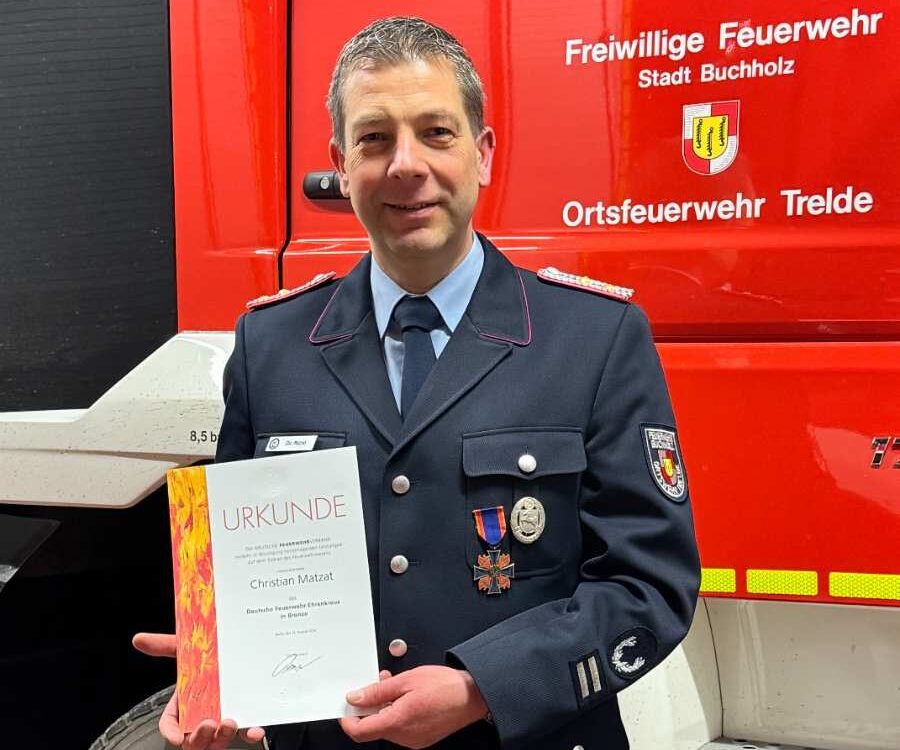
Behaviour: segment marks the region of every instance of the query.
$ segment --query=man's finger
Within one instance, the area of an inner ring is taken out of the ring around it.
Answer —
[[[228,746],[233,738],[237,733],[237,726],[236,722],[230,719],[224,719],[216,730],[213,739],[209,746],[209,750],[225,750]]]
[[[178,718],[178,712],[177,691],[175,691],[163,711],[158,724],[160,733],[169,744],[175,746],[181,746],[184,740],[184,735],[179,725]]]
[[[391,677],[392,675],[390,671],[386,670],[381,670],[379,673],[379,681],[383,681]]]
[[[203,720],[192,733],[185,738],[183,745],[185,750],[206,750],[212,741],[215,735],[217,727],[216,721],[208,720]]]
[[[248,743],[260,743],[265,735],[265,731],[259,727],[253,727],[251,728],[241,729],[238,733],[242,740]]]
[[[404,682],[399,675],[384,678],[380,678],[380,682],[371,684],[347,694],[346,699],[349,704],[359,707],[375,707],[390,703],[404,694]]]
[[[344,732],[349,736],[352,737],[354,728],[356,727],[361,719],[361,717],[355,716],[346,716],[338,719],[339,724]]]
[[[397,721],[397,714],[390,705],[378,713],[363,717],[345,717],[340,720],[340,725],[344,732],[353,740],[357,742],[367,742],[385,737],[387,733],[396,727]]]
[[[141,632],[134,635],[132,641],[133,646],[139,651],[151,656],[170,657],[175,657],[176,653],[176,642],[174,634],[152,633]]]

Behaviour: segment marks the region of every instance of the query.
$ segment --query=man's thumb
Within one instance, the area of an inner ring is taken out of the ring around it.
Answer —
[[[132,641],[133,646],[139,651],[150,656],[165,657],[170,657],[174,658],[176,655],[176,639],[174,634],[152,633],[146,633],[142,632],[134,635]]]
[[[402,695],[401,682],[397,677],[389,677],[358,690],[352,691],[346,695],[346,701],[352,705],[362,707],[378,707],[394,701]]]

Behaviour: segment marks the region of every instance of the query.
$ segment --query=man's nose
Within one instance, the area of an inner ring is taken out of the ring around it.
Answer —
[[[423,157],[422,150],[423,146],[413,134],[407,133],[399,133],[396,139],[391,161],[388,167],[388,177],[411,178],[424,176],[427,172],[427,165]]]

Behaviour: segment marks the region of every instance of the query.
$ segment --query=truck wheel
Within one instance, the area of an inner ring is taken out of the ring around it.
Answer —
[[[168,750],[173,747],[164,741],[157,728],[159,718],[175,687],[170,686],[150,696],[139,703],[111,724],[101,736],[91,745],[90,750]]]
[[[152,695],[139,703],[109,726],[106,730],[91,746],[89,750],[178,750],[166,742],[159,733],[158,728],[159,718],[175,687],[170,686]],[[233,748],[252,748],[262,750],[260,744],[249,745],[236,737],[228,747]]]

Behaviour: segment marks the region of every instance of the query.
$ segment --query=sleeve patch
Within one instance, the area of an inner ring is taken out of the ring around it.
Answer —
[[[586,708],[593,705],[599,701],[605,692],[602,681],[601,665],[601,654],[596,650],[570,663],[570,667],[576,699],[580,708]]]
[[[540,269],[537,273],[537,277],[543,281],[595,293],[604,296],[626,302],[630,301],[634,293],[633,289],[615,285],[602,281],[596,280],[584,275],[580,276],[560,271],[552,266]]]
[[[656,637],[649,629],[638,627],[627,631],[614,640],[611,645],[608,656],[609,665],[615,674],[627,680],[633,680],[642,675],[655,665],[655,660],[658,649],[658,642]]]
[[[656,485],[666,498],[677,503],[683,502],[687,496],[687,482],[676,431],[672,428],[663,425],[641,424],[642,442],[649,471]]]
[[[281,289],[278,293],[271,295],[264,295],[247,302],[245,307],[249,310],[257,309],[298,296],[336,277],[336,272],[319,273],[307,282],[299,286],[292,289]]]

